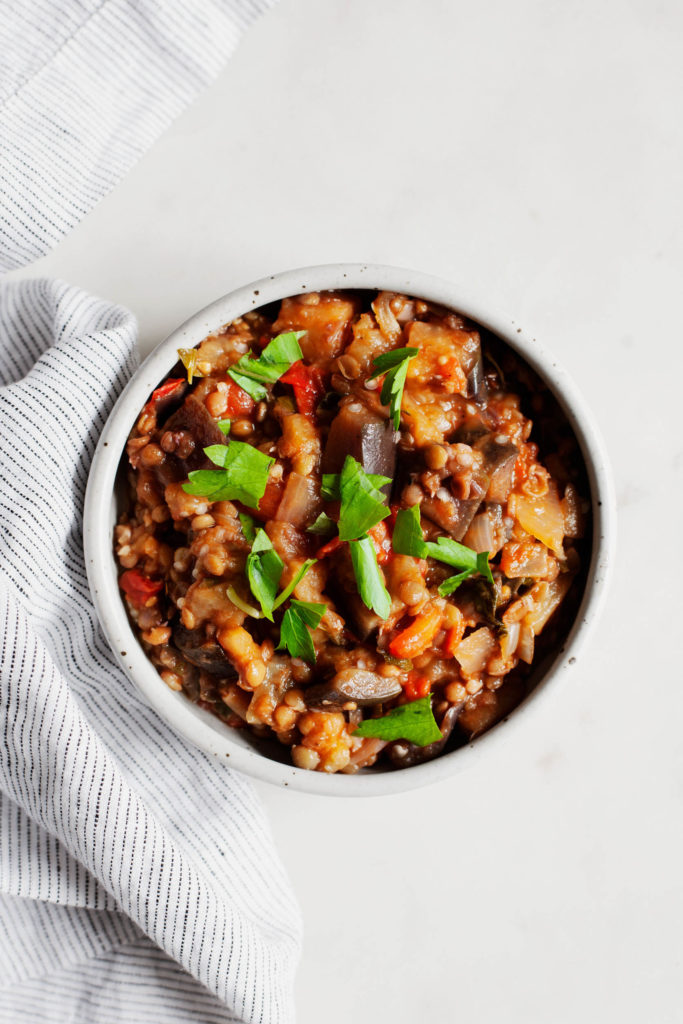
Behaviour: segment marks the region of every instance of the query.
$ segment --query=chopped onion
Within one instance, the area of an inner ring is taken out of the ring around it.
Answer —
[[[463,543],[478,553],[493,551],[494,541],[493,525],[488,514],[485,512],[476,515],[469,527],[463,539]]]
[[[501,654],[505,660],[512,658],[516,653],[519,641],[521,628],[519,622],[512,622],[506,629],[500,638]]]
[[[530,625],[525,621],[519,628],[519,642],[517,646],[516,653],[519,658],[527,664],[531,664],[533,660],[534,650],[534,632]]]
[[[320,509],[320,501],[315,482],[311,477],[304,476],[292,471],[289,476],[275,516],[275,520],[287,522],[296,527],[303,527],[315,519]]]
[[[523,622],[533,630],[534,636],[539,634],[566,594],[572,581],[572,574],[565,573],[558,576],[555,580],[548,583],[537,583],[530,592],[533,602],[531,608]]]
[[[382,292],[372,304],[372,308],[375,314],[379,328],[388,341],[395,343],[398,339],[401,333],[401,328],[390,306],[391,301],[394,297],[394,294],[390,292]]]
[[[515,494],[514,514],[523,529],[542,542],[560,558],[564,558],[563,544],[564,528],[564,519],[561,505],[555,484],[551,482],[545,495],[530,497]]]
[[[484,670],[487,663],[496,648],[497,642],[495,637],[490,629],[485,626],[476,630],[461,642],[455,650],[455,656],[463,669],[468,675],[474,675]]]

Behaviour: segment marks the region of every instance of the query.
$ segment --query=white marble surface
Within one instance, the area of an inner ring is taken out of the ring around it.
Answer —
[[[619,502],[619,555],[607,611],[573,684],[561,690],[522,738],[451,782],[388,800],[332,802],[259,786],[306,915],[306,941],[298,983],[299,1024],[357,1021],[505,1024],[665,1024],[681,1020],[682,734],[683,686],[678,622],[683,445],[680,427],[680,282],[683,269],[681,66],[683,7],[673,0],[589,3],[539,0],[469,4],[447,0],[285,0],[246,37],[221,79],[175,125],[118,188],[49,256],[22,275],[55,274],[135,309],[145,352],[184,316],[231,287],[285,267],[346,259],[372,260],[413,266],[475,286],[551,346],[582,387],[601,425],[613,463]]]

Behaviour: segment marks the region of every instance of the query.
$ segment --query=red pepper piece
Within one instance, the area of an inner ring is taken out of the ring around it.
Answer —
[[[279,380],[284,383],[292,386],[298,410],[302,415],[311,416],[314,412],[325,391],[325,387],[322,373],[316,365],[306,365],[300,360],[293,364]]]
[[[136,608],[144,607],[148,600],[160,592],[163,587],[163,582],[159,580],[152,580],[136,569],[125,570],[119,579],[119,585]]]
[[[334,552],[343,544],[340,538],[336,536],[319,549],[316,555],[316,559],[321,559]]]

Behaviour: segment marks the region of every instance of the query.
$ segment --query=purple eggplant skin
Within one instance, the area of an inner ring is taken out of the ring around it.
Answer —
[[[331,425],[322,459],[322,472],[326,474],[340,473],[346,457],[350,455],[358,461],[366,473],[381,475],[393,480],[396,468],[397,435],[390,420],[382,419],[357,402],[351,402],[341,408]],[[388,501],[391,488],[390,483],[382,489]]]
[[[469,398],[481,405],[485,404],[488,398],[488,388],[486,382],[482,354],[480,348],[477,358],[467,376],[467,393]]]
[[[392,700],[401,693],[402,687],[394,677],[384,677],[370,671],[352,668],[342,670],[327,682],[316,684],[308,688],[305,692],[306,704],[311,710],[341,711],[351,702],[360,707],[371,706]]]
[[[440,498],[427,496],[421,503],[421,510],[430,519],[453,537],[456,541],[461,541],[485,499],[499,502],[505,501],[511,487],[514,465],[519,453],[515,445],[507,441],[500,443],[496,441],[494,433],[489,432],[474,442],[473,447],[484,454],[484,463],[475,473],[471,482],[470,496],[466,499],[449,496]]]
[[[203,403],[190,394],[181,406],[169,418],[164,426],[165,431],[185,431],[190,433],[195,442],[195,449],[188,458],[182,459],[174,454],[169,455],[158,469],[157,475],[165,483],[188,478],[189,472],[200,469],[216,468],[204,454],[204,448],[217,444],[226,444],[226,438],[218,428],[217,423],[211,416]]]
[[[177,623],[173,630],[173,642],[188,662],[212,676],[223,678],[236,678],[238,674],[223,650],[217,642],[205,640],[201,630],[188,630],[181,623]]]
[[[391,743],[388,749],[389,758],[395,768],[408,768],[432,759],[440,755],[443,751],[450,737],[465,702],[449,706],[444,714],[439,726],[442,733],[442,739],[422,747],[404,740],[397,740]]]

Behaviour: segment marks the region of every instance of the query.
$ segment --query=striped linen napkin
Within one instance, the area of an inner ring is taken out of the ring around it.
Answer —
[[[227,1021],[291,1024],[293,978],[300,947],[300,914],[251,784],[178,738],[142,700],[119,668],[103,638],[90,600],[82,550],[82,506],[90,461],[105,418],[136,365],[134,317],[126,311],[57,281],[0,282],[0,959],[0,1020],[2,1024]],[[0,114],[0,171],[4,196],[0,218],[0,261],[8,268],[34,259],[57,241],[114,183],[220,66],[245,24],[268,3],[237,0],[198,2],[9,0],[0,9],[0,43],[4,32]]]

